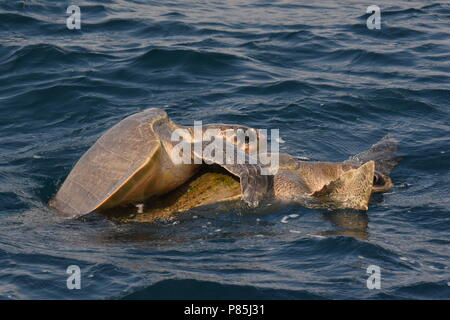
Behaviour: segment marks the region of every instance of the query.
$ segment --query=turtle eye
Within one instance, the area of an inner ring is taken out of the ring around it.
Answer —
[[[245,136],[245,144],[249,144],[250,143],[250,139],[249,136]]]

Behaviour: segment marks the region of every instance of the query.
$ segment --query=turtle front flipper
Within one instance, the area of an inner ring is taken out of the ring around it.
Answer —
[[[359,166],[369,161],[373,160],[375,163],[375,170],[373,187],[372,192],[385,192],[389,190],[393,187],[393,183],[389,175],[394,167],[398,165],[401,158],[395,156],[398,150],[398,141],[391,135],[386,135],[379,141],[373,145],[367,150],[351,157],[343,163],[355,166]]]
[[[352,165],[359,166],[371,160],[375,161],[375,170],[381,174],[387,177],[390,173],[394,167],[398,165],[400,159],[395,156],[398,150],[398,141],[391,135],[386,135],[379,141],[373,145],[367,150],[356,155],[352,156],[343,163]]]
[[[239,148],[225,140],[219,139],[212,141],[204,141],[193,143],[193,157],[198,158],[208,165],[216,164],[222,167],[232,174],[240,178],[240,182],[242,198],[250,207],[257,207],[266,194],[269,188],[269,176],[263,174],[263,167],[258,163],[257,159],[253,157]]]
[[[372,191],[374,179],[375,162],[372,160],[355,169],[351,169],[345,172],[338,178],[332,181],[316,192],[312,193],[312,197],[318,200],[331,203],[334,206],[341,208],[348,208],[360,210],[368,210],[368,205]]]
[[[259,203],[264,197],[267,192],[269,184],[269,176],[261,174],[261,168],[259,165],[251,164],[231,164],[233,165],[222,164],[221,166],[234,175],[240,178],[241,191],[242,195],[242,199],[251,207],[257,207]]]

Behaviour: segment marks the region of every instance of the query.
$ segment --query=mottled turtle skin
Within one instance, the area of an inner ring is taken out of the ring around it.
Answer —
[[[374,162],[372,161],[358,168],[340,163],[310,162],[299,161],[296,168],[280,168],[272,178],[272,184],[270,190],[266,195],[266,201],[294,202],[310,208],[322,208],[367,210],[370,197],[373,191]],[[174,217],[174,213],[186,211],[198,207],[222,204],[232,201],[237,201],[241,198],[240,181],[227,172],[216,172],[204,171],[176,190],[148,203],[144,203],[144,212],[133,216],[132,220],[144,222],[153,221],[157,219],[169,219]],[[125,216],[136,211],[135,209],[117,209],[115,216]],[[121,214],[119,210],[125,210],[128,214]]]
[[[394,158],[398,143],[388,135],[367,151],[339,163],[334,162],[302,161],[288,154],[279,154],[279,168],[276,174],[271,177],[271,183],[266,193],[266,201],[272,201],[297,203],[310,208],[344,209],[367,210],[372,193],[388,191],[394,185],[388,175],[397,162]],[[135,208],[118,208],[114,214],[124,220],[150,222],[159,219],[170,219],[175,217],[174,213],[187,211],[196,208],[230,204],[237,205],[241,195],[239,180],[228,172],[213,170],[205,167],[199,173],[177,189],[149,203],[145,203],[143,212],[136,214]]]
[[[175,143],[171,141],[171,136],[174,130],[179,128],[192,129],[180,126],[171,121],[164,110],[156,108],[150,108],[130,116],[124,119],[105,132],[79,160],[73,168],[55,196],[49,204],[63,214],[71,218],[80,216],[96,210],[100,211],[129,203],[135,203],[151,197],[162,195],[177,188],[191,178],[202,166],[198,164],[175,164],[171,157],[171,152]],[[211,124],[203,126],[203,129],[215,128],[225,131],[240,128],[246,130],[251,129],[241,125]]]

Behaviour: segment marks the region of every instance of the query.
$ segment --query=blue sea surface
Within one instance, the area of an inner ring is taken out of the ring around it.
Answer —
[[[450,299],[450,3],[446,1],[315,1],[273,0],[171,1],[117,0],[99,1],[0,0],[0,299],[226,299]],[[312,210],[294,204],[268,211],[242,212],[238,209],[197,211],[179,214],[175,220],[150,223],[122,223],[100,216],[66,221],[47,205],[77,160],[103,132],[128,115],[150,107],[162,107],[177,124],[192,125],[194,121],[234,123],[265,129],[280,129],[281,151],[315,160],[340,161],[367,148],[389,132],[400,141],[401,164],[392,172],[393,191],[373,197],[367,213]],[[81,7],[81,30],[68,30],[66,8],[73,3]],[[367,28],[367,7],[374,3],[381,7],[381,30]],[[77,264],[81,270],[81,290],[68,290],[66,268]],[[370,264],[381,267],[381,289],[368,289],[366,284]]]

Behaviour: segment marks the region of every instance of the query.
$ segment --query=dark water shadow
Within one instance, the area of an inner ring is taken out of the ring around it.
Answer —
[[[338,229],[334,230],[329,230],[322,233],[324,235],[330,236],[333,235],[348,236],[363,240],[368,240],[369,238],[368,226],[369,218],[367,212],[358,211],[354,210],[332,210],[334,211],[326,212],[322,213],[322,217],[329,222]]]

